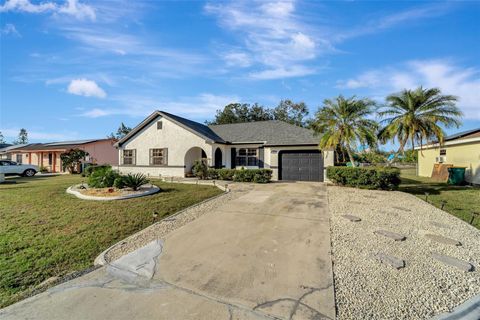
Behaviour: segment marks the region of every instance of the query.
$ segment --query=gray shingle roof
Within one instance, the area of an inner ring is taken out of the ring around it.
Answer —
[[[274,120],[269,121],[264,121],[241,123],[218,125],[210,125],[209,127],[219,136],[225,140],[232,143],[253,142],[262,142],[268,145],[295,145],[318,144],[319,138],[315,136],[313,131],[303,128],[282,121]]]
[[[480,128],[476,128],[471,130],[465,131],[450,135],[444,138],[445,141],[448,141],[458,139],[471,134],[478,132],[480,132]]]
[[[28,145],[29,144],[20,144],[18,145],[9,145],[0,149],[0,153],[4,153],[12,150],[24,147]]]
[[[216,134],[212,129],[205,125],[191,120],[174,115],[164,111],[159,111],[159,115],[160,114],[177,122],[184,126],[215,142],[221,143],[225,143],[226,141]]]

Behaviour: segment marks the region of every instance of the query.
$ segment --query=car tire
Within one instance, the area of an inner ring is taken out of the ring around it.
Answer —
[[[33,177],[36,173],[36,171],[32,169],[28,169],[24,171],[23,176],[28,177]]]

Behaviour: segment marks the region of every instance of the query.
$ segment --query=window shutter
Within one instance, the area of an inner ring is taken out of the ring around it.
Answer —
[[[264,148],[259,148],[258,151],[258,164],[259,168],[264,168]]]
[[[153,165],[153,149],[149,149],[149,164],[152,165]]]
[[[164,165],[168,165],[168,148],[164,148]]]
[[[136,149],[133,149],[133,158],[132,156],[133,160],[133,165],[136,165]]]
[[[236,148],[231,148],[231,167],[233,170],[236,166]]]

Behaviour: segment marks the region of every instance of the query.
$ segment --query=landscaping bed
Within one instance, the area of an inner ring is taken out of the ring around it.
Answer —
[[[401,192],[376,191],[333,186],[329,186],[327,190],[331,224],[332,255],[335,284],[335,293],[339,319],[428,319],[434,316],[451,310],[468,299],[480,293],[480,231],[449,214],[409,194]],[[434,254],[452,257],[473,266],[473,271],[468,272],[435,259]],[[381,254],[403,260],[404,268],[397,269],[385,262],[380,262],[376,257]],[[392,232],[406,238],[396,241],[388,236]],[[437,242],[432,236],[442,239],[447,238],[455,241]],[[459,241],[460,245],[446,243]]]
[[[147,184],[140,187],[136,190],[129,188],[123,188],[121,189],[112,187],[100,188],[94,188],[90,187],[86,184],[80,184],[69,187],[66,192],[72,194],[81,199],[88,200],[106,201],[111,200],[122,200],[145,196],[152,195],[162,190],[155,185]]]
[[[85,178],[75,175],[63,175],[46,177],[15,178],[16,184],[0,185],[0,307],[4,307],[29,295],[42,282],[53,277],[60,277],[92,266],[95,257],[108,247],[161,219],[180,210],[222,193],[217,187],[204,185],[167,183],[156,180],[150,181],[162,189],[162,192],[146,197],[121,201],[86,201],[75,198],[65,192],[67,187],[84,182]]]

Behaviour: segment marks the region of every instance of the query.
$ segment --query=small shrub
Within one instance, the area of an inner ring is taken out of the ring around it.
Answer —
[[[243,169],[243,168],[239,170],[234,170],[233,180],[236,182],[248,182],[263,183],[267,183],[271,181],[272,175],[272,170],[268,169]]]
[[[85,177],[89,177],[93,172],[97,170],[101,170],[105,168],[113,168],[109,165],[94,165],[92,164],[85,168],[84,172],[83,173]]]
[[[111,169],[111,167],[100,167],[102,168],[95,169],[90,175],[87,180],[87,183],[89,187],[96,188],[103,188],[112,187],[114,184],[115,179],[116,179],[121,176],[120,175],[119,173]]]
[[[129,174],[125,176],[123,176],[123,182],[125,187],[128,187],[135,191],[136,191],[143,185],[149,183],[149,181],[145,175],[141,173],[136,173],[138,174]]]
[[[255,170],[254,178],[253,182],[258,183],[267,183],[271,181],[272,175],[272,170],[268,169],[258,169],[260,170]]]
[[[212,168],[208,168],[207,173],[207,177],[208,179],[212,179],[214,180],[219,179],[219,173],[217,169]]]
[[[40,166],[39,169],[40,172],[43,173],[48,173],[48,168],[44,166]]]
[[[123,176],[118,176],[114,181],[113,186],[118,189],[122,189],[125,188],[125,177]]]
[[[205,162],[206,161],[200,160],[196,160],[192,168],[192,171],[195,176],[203,180],[204,178],[205,180],[208,176],[208,167]]]
[[[223,169],[218,169],[216,170],[218,175],[218,179],[223,180],[233,180],[233,177],[235,173],[235,171],[234,169],[230,169],[222,168]]]
[[[370,189],[374,189],[389,190],[396,189],[400,183],[400,170],[396,168],[386,167],[327,167],[327,178],[331,180],[334,183],[340,185],[355,187]]]

